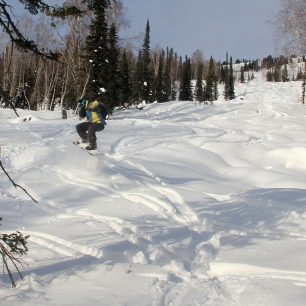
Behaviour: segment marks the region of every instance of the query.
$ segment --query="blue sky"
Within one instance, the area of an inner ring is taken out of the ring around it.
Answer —
[[[128,9],[127,16],[130,22],[130,28],[126,34],[131,35],[138,34],[144,31],[147,19],[149,19],[151,27],[151,48],[154,48],[157,44],[164,48],[168,46],[173,48],[180,55],[184,56],[186,55],[191,56],[196,49],[202,50],[205,58],[209,58],[212,54],[216,59],[224,60],[227,50],[234,59],[239,58],[244,58],[248,59],[261,58],[270,54],[275,55],[275,49],[274,28],[268,21],[279,9],[282,0],[160,0],[122,0],[126,8]]]
[[[130,28],[120,35],[131,37],[144,32],[147,19],[149,19],[151,27],[151,49],[158,45],[164,48],[168,46],[173,48],[175,52],[184,57],[186,55],[191,56],[196,49],[202,50],[205,58],[212,56],[218,60],[224,60],[227,52],[235,59],[252,59],[261,58],[270,55],[277,55],[275,46],[274,31],[273,25],[269,21],[279,10],[282,0],[121,0],[127,9],[127,17],[130,22]],[[62,3],[62,0],[48,0],[47,3]]]

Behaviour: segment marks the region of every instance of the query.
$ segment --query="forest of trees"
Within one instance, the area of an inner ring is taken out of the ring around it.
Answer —
[[[17,22],[25,38],[29,32],[37,44],[32,52],[25,52],[34,44],[22,42],[25,49],[11,42],[12,38],[3,31],[0,59],[0,72],[2,76],[0,83],[2,93],[0,102],[2,106],[7,107],[12,104],[17,108],[26,108],[34,110],[47,109],[52,110],[56,107],[63,109],[75,108],[77,101],[84,96],[90,99],[99,98],[112,109],[116,107],[128,107],[144,101],[148,103],[155,101],[162,102],[173,100],[197,101],[200,103],[209,104],[218,99],[218,84],[224,84],[223,96],[226,101],[235,98],[234,83],[253,80],[255,71],[264,68],[268,70],[267,81],[289,81],[287,66],[290,59],[284,57],[274,58],[270,56],[262,60],[236,60],[234,65],[232,58],[227,55],[224,62],[217,62],[211,57],[205,60],[201,50],[196,50],[191,57],[178,55],[173,48],[168,47],[151,49],[150,42],[151,29],[149,19],[144,27],[145,30],[141,47],[136,51],[132,43],[119,37],[120,30],[126,26],[125,13],[121,0],[114,1],[108,0],[71,0],[67,3],[73,5],[78,9],[63,10],[68,16],[63,19],[47,19],[46,16],[34,18],[29,14]],[[304,76],[301,70],[294,78],[298,80]],[[62,11],[53,15],[61,17]],[[239,71],[234,71],[233,66],[239,67]],[[53,48],[56,52],[47,52]]]

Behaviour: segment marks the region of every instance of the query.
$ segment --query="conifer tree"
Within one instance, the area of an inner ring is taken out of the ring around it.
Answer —
[[[229,99],[229,91],[230,93],[229,84],[229,70],[227,66],[224,68],[225,74],[224,90],[223,94],[224,96],[224,98],[227,102]]]
[[[171,100],[174,101],[177,99],[178,87],[177,83],[178,77],[178,69],[179,71],[178,62],[178,56],[176,52],[175,52],[173,61],[172,65],[171,78]]]
[[[143,65],[142,54],[141,49],[138,54],[136,65],[136,67],[133,78],[133,91],[132,98],[134,102],[141,102],[142,97],[143,81]]]
[[[130,73],[130,68],[126,52],[124,49],[121,61],[119,67],[119,103],[121,106],[130,104],[132,95],[132,87]]]
[[[214,101],[218,100],[218,79],[216,73],[216,71],[214,76],[213,91],[213,95]]]
[[[303,81],[302,84],[301,99],[301,103],[304,104],[305,104],[305,96],[306,92],[305,94],[306,88],[306,76],[305,76]]]
[[[182,72],[182,77],[180,85],[180,89],[179,100],[184,101],[191,101],[193,100],[192,95],[191,76],[191,66],[190,57],[189,59],[186,55],[185,62],[183,63]]]
[[[268,82],[273,82],[273,73],[272,69],[270,69],[267,71],[266,78]]]
[[[226,77],[227,73],[226,75],[226,69],[225,71],[224,65],[221,65],[220,72],[220,76],[219,83],[221,84],[225,84]]]
[[[231,100],[235,99],[235,96],[234,81],[233,64],[232,57],[230,57],[230,61],[229,74],[229,80],[228,78],[229,86],[229,100]]]
[[[169,101],[171,97],[172,89],[172,85],[171,74],[173,58],[173,49],[170,49],[170,52],[168,48],[167,47],[166,62],[166,63],[164,75],[164,81],[165,87],[166,101]]]
[[[206,101],[210,101],[212,105],[212,102],[218,99],[218,82],[215,68],[215,64],[213,59],[211,55],[211,57],[209,63],[208,71],[207,76],[206,82],[205,99]]]
[[[181,55],[179,58],[178,68],[177,75],[177,80],[182,80],[183,70],[183,60]]]
[[[157,75],[156,80],[156,91],[155,95],[157,102],[167,102],[168,100],[166,93],[165,83],[164,76],[164,52],[161,52],[159,58],[159,63]]]
[[[224,99],[227,100],[231,100],[235,98],[234,85],[234,81],[233,66],[232,57],[230,57],[230,61],[228,64],[228,54],[227,57],[225,70],[225,74],[224,93]]]
[[[300,66],[298,69],[298,70],[295,80],[299,81],[304,79],[304,75],[302,70]]]
[[[281,80],[281,69],[279,61],[277,61],[274,68],[273,73],[273,78],[274,82],[280,82]]]
[[[91,0],[89,6],[92,10],[94,14],[94,18],[90,26],[90,33],[87,37],[86,42],[86,57],[90,63],[91,71],[91,76],[87,91],[87,95],[92,99],[97,98],[101,99],[102,98],[106,105],[111,106],[112,103],[110,99],[109,91],[111,75],[110,74],[109,54],[108,39],[108,29],[105,16],[106,10],[110,6],[110,1],[106,0]]]
[[[228,64],[229,66],[228,57],[228,52],[226,55],[226,60],[224,70],[224,93],[223,91],[224,98],[226,101],[229,100],[230,91],[229,86],[229,69]]]
[[[177,97],[177,91],[178,93],[177,87],[178,87],[176,82],[174,81],[172,85],[171,92],[171,101],[176,101]]]
[[[108,58],[110,79],[109,82],[109,86],[107,95],[109,100],[110,108],[113,109],[114,107],[119,105],[119,95],[120,91],[119,84],[119,69],[118,71],[119,60],[118,37],[116,28],[115,24],[112,24],[109,30],[109,50],[108,54],[109,54]]]
[[[148,19],[146,26],[144,41],[142,47],[142,52],[141,56],[142,60],[142,91],[141,96],[142,100],[147,102],[151,102],[153,101],[152,90],[152,78],[153,80],[152,74],[150,70],[151,57],[150,50],[150,26],[149,21]]]
[[[288,74],[287,65],[285,64],[282,70],[281,74],[282,82],[288,82],[289,80]]]
[[[245,71],[244,66],[241,66],[240,71],[240,83],[245,83]]]
[[[204,86],[203,83],[203,63],[199,63],[198,66],[197,72],[197,76],[195,92],[195,97],[197,101],[201,103],[202,102],[205,100]]]

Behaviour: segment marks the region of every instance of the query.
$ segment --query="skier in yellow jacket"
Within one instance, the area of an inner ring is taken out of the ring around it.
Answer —
[[[97,148],[97,144],[96,137],[95,133],[103,130],[106,123],[105,118],[106,120],[107,112],[105,108],[102,103],[97,100],[92,101],[83,99],[80,100],[78,105],[79,115],[82,118],[87,118],[84,122],[76,125],[76,130],[82,141],[77,141],[74,143],[88,143],[88,146],[85,147],[86,150],[94,150]]]

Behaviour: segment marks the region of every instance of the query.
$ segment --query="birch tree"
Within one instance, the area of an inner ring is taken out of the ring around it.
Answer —
[[[275,17],[274,23],[276,30],[277,38],[281,40],[286,53],[291,53],[305,54],[306,50],[306,0],[282,0],[282,4],[281,8]]]

